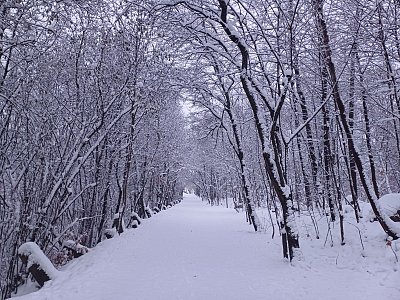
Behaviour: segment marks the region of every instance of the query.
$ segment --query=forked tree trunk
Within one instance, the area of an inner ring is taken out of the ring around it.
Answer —
[[[260,226],[260,222],[255,209],[254,201],[251,199],[250,194],[248,182],[245,171],[245,167],[244,154],[241,143],[236,123],[232,112],[231,107],[230,95],[225,91],[226,109],[227,113],[228,113],[236,145],[236,153],[240,164],[241,178],[242,183],[244,192],[245,201],[247,209],[248,214],[255,231],[258,231]]]
[[[249,54],[246,46],[241,39],[232,32],[228,23],[228,7],[227,2],[223,0],[219,0],[220,10],[220,24],[227,36],[238,48],[241,54],[241,74],[240,78],[242,86],[251,107],[253,114],[258,136],[262,147],[262,154],[266,171],[273,187],[280,202],[282,210],[282,216],[281,229],[283,240],[284,257],[292,260],[294,256],[294,249],[299,247],[299,237],[297,232],[294,213],[291,208],[292,204],[292,194],[284,176],[284,170],[279,157],[279,149],[275,148],[279,146],[279,132],[273,129],[270,131],[272,143],[274,147],[271,151],[267,146],[267,138],[259,114],[259,106],[255,97],[251,83],[249,71]],[[272,128],[276,127],[278,120],[274,114],[271,117],[273,124]]]
[[[256,212],[256,206],[253,199],[250,197],[249,182],[247,177],[245,164],[244,153],[236,121],[233,114],[232,109],[231,95],[230,94],[229,89],[223,81],[219,77],[219,83],[222,89],[225,101],[224,106],[225,110],[228,114],[231,127],[234,139],[234,143],[230,140],[229,140],[239,161],[240,167],[240,177],[243,188],[245,205],[246,205],[246,210],[249,223],[253,226],[255,231],[259,230],[261,226],[258,216]],[[221,73],[220,69],[214,56],[214,67],[217,74]]]

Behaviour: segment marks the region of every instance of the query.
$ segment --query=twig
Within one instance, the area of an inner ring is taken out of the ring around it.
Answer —
[[[363,243],[363,242],[360,229],[355,225],[349,222],[345,222],[355,227],[358,231],[360,239],[361,245],[363,250],[365,250]]]

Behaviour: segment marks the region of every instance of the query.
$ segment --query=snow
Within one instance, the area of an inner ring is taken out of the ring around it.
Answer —
[[[32,265],[36,264],[48,275],[50,279],[55,279],[59,273],[57,269],[53,265],[47,257],[42,251],[36,243],[32,242],[28,242],[21,245],[18,250],[18,254],[28,257],[27,269],[29,269]]]
[[[110,237],[114,237],[118,235],[117,231],[115,227],[107,229],[104,231],[104,235]]]
[[[282,191],[287,199],[288,197],[289,199],[291,192],[290,187],[287,185],[286,185],[282,187]]]
[[[301,233],[307,232],[308,236],[302,235],[300,240],[304,259],[291,264],[281,258],[282,252],[279,235],[272,239],[269,231],[257,234],[245,221],[244,212],[238,213],[233,209],[206,205],[197,196],[185,195],[181,203],[150,219],[143,220],[143,226],[134,230],[127,230],[122,234],[97,245],[93,250],[64,267],[57,278],[48,283],[38,292],[15,298],[19,300],[72,299],[76,300],[127,299],[209,299],[272,299],[276,300],[293,299],[322,299],[326,300],[341,299],[373,299],[398,300],[400,296],[400,278],[398,270],[399,264],[395,261],[392,250],[386,245],[385,235],[377,223],[365,223],[346,227],[346,246],[340,246],[337,228],[332,228],[334,246],[324,245],[324,238],[314,240],[311,224],[304,219],[300,228]],[[329,223],[322,218],[319,222],[321,235],[325,232],[322,226]],[[349,213],[344,220],[349,223],[354,221]],[[359,229],[362,235],[363,249],[360,242]]]
[[[398,193],[393,193],[391,194],[387,194],[378,199],[378,203],[379,203],[383,213],[389,216],[392,216],[396,214],[400,209],[400,194]]]
[[[386,220],[391,216],[393,216],[397,214],[397,213],[400,209],[400,194],[398,193],[391,193],[384,195],[378,199],[376,204],[379,208],[380,211],[384,216]],[[375,214],[371,208],[367,212],[367,217],[370,221],[374,221],[376,217]],[[393,223],[392,219],[390,222]]]
[[[391,216],[395,215],[398,210],[400,210],[400,194],[392,193],[391,194],[387,194],[376,200],[375,199],[375,204],[378,211],[380,212],[381,216],[392,232],[393,232],[398,236],[400,236],[400,227],[399,223],[393,221],[390,217]],[[373,191],[372,187],[370,185],[370,190]]]
[[[81,254],[86,254],[89,250],[88,248],[82,245],[75,241],[71,240],[67,240],[63,242],[63,247],[65,247],[71,250],[77,251],[76,252],[76,253]]]
[[[284,76],[288,77],[292,76],[292,69],[288,69],[284,70]]]
[[[132,211],[130,214],[131,218],[133,218],[137,220],[142,221],[138,214],[136,212]],[[147,207],[146,210],[148,210]]]

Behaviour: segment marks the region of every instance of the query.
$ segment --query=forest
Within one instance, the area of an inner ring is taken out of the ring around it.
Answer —
[[[346,234],[350,226],[345,219],[345,211],[350,211],[357,223],[375,221],[386,238],[381,243],[390,245],[400,237],[400,195],[392,197],[389,209],[381,196],[400,192],[400,67],[400,2],[395,0],[58,0],[0,0],[0,299],[7,299],[26,278],[26,268],[18,256],[18,247],[27,242],[35,242],[56,267],[66,263],[63,251],[66,242],[72,241],[90,249],[105,239],[105,234],[119,234],[135,222],[181,201],[184,190],[192,190],[211,206],[233,206],[238,211],[244,210],[253,231],[262,232],[268,226],[273,238],[280,240],[283,257],[289,261],[301,259],[302,240],[299,216],[309,219],[314,224],[311,235],[324,239],[326,234],[319,229],[317,220],[324,219],[330,231],[338,231],[340,247],[346,247]],[[263,222],[258,213],[262,208],[268,212],[268,222]],[[372,215],[363,214],[362,209],[367,204]]]

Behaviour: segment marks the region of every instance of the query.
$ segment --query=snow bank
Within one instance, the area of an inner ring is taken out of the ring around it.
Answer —
[[[131,216],[130,214],[132,220],[136,220],[139,225],[140,225],[142,221],[138,214],[135,212],[131,212]]]
[[[380,208],[381,212],[387,216],[392,217],[398,214],[400,210],[400,193],[391,193],[385,195],[378,199],[378,204]],[[368,216],[370,220],[374,220],[375,219],[375,215],[371,208],[369,212]]]
[[[381,197],[378,201],[381,207],[382,211],[386,214],[390,216],[397,214],[400,209],[400,193],[393,193],[391,194],[387,194]]]
[[[289,264],[282,258],[282,246],[278,233],[271,239],[272,226],[262,232],[255,233],[245,221],[245,212],[237,213],[233,210],[217,206],[208,206],[195,196],[187,195],[181,205],[146,221],[145,225],[136,230],[128,230],[117,239],[103,241],[81,259],[73,261],[65,267],[58,278],[38,291],[14,300],[73,299],[163,299],[212,300],[229,299],[320,300],[354,299],[371,300],[381,299],[390,300],[400,300],[399,271],[400,263],[396,262],[394,253],[399,245],[387,246],[384,233],[378,223],[363,222],[357,224],[352,214],[346,215],[345,228],[346,245],[341,245],[338,221],[333,225],[324,217],[311,219],[307,214],[297,217],[301,239],[301,249],[305,259]],[[316,225],[322,238],[316,239],[313,232]],[[141,276],[136,276],[139,269]]]
[[[105,228],[104,235],[107,239],[113,238],[113,237],[118,235],[117,231],[115,227],[106,229]]]

